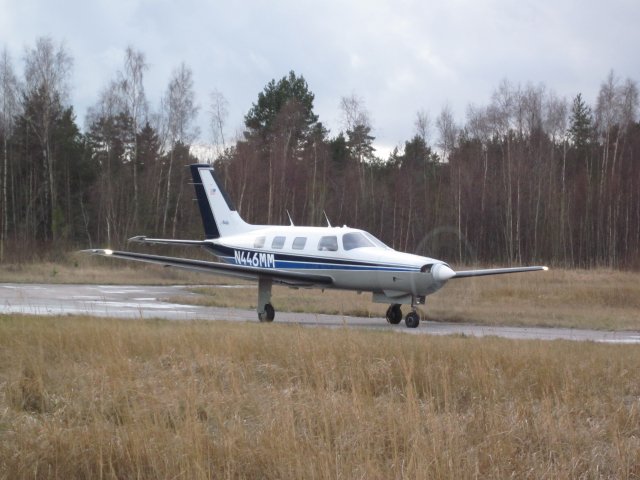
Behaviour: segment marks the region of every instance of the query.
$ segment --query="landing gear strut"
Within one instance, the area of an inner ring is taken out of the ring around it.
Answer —
[[[399,324],[402,319],[402,313],[400,304],[393,304],[389,306],[389,307],[386,313],[386,319],[389,324],[395,325]]]
[[[258,283],[258,304],[257,311],[260,322],[272,322],[275,317],[275,310],[271,303],[271,297],[272,279],[259,278]]]
[[[405,318],[405,324],[407,328],[418,328],[420,321],[420,317],[417,312],[416,305],[423,304],[425,299],[425,296],[412,296],[411,309],[413,310],[407,314]]]

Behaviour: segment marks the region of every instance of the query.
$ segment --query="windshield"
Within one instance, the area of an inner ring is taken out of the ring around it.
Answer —
[[[363,232],[364,235],[376,246],[380,248],[386,249],[390,249],[390,247],[389,247],[381,241],[369,233],[367,232]]]
[[[349,233],[343,235],[343,247],[345,251],[351,250],[357,248],[368,247],[372,247],[375,245],[370,241],[361,233],[357,232]]]

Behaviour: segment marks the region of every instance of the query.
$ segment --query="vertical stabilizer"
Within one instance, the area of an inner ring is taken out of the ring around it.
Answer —
[[[198,203],[203,223],[206,239],[211,239],[243,233],[252,230],[251,225],[246,223],[240,216],[218,179],[211,165],[207,164],[192,164],[190,167]]]

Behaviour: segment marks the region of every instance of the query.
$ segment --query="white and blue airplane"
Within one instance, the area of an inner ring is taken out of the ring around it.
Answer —
[[[188,246],[200,246],[220,260],[215,262],[105,249],[90,249],[83,252],[97,255],[151,263],[196,271],[254,280],[258,282],[257,314],[260,321],[271,322],[275,317],[275,310],[271,303],[272,284],[280,284],[295,288],[339,289],[372,293],[372,302],[389,304],[385,319],[391,324],[399,324],[402,319],[401,305],[410,305],[411,311],[405,316],[405,325],[410,328],[418,327],[420,319],[415,306],[424,304],[426,296],[438,291],[450,280],[479,276],[548,270],[543,266],[455,271],[446,263],[437,259],[399,252],[389,247],[366,231],[347,227],[332,227],[327,220],[327,227],[282,226],[251,225],[242,219],[218,179],[210,164],[194,164],[190,166],[205,233],[205,240],[160,239],[137,236],[129,240],[137,243]]]

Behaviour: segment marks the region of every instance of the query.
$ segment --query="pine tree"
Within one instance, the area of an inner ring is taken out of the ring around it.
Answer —
[[[592,119],[591,109],[586,105],[580,93],[574,99],[571,111],[570,125],[569,132],[571,140],[574,146],[579,152],[583,152],[584,150],[589,144],[593,134]]]
[[[295,104],[296,108],[291,108],[300,114],[297,136],[306,136],[311,130],[313,125],[318,121],[318,117],[313,111],[314,94],[309,89],[306,81],[302,75],[298,77],[293,70],[279,81],[271,80],[258,96],[258,102],[254,103],[245,117],[245,124],[251,133],[259,133],[264,137],[273,130],[274,124],[279,114],[288,105]]]

